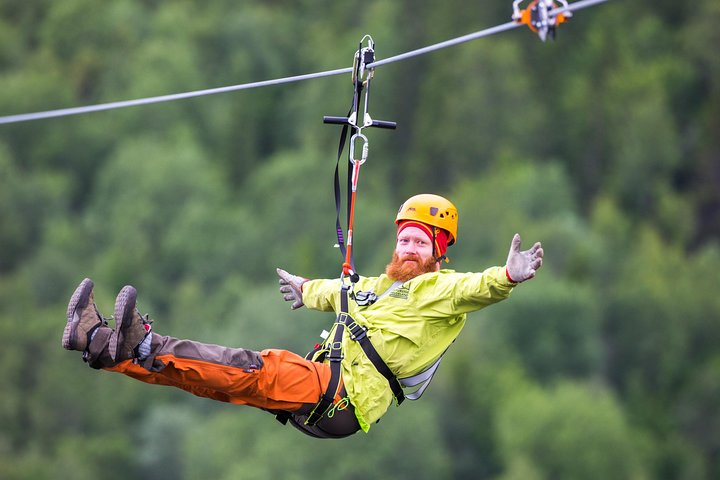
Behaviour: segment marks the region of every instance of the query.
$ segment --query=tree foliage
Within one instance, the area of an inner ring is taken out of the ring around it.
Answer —
[[[333,317],[309,311],[289,312],[277,293],[274,269],[279,266],[308,277],[334,277],[339,271],[332,183],[339,128],[322,125],[321,115],[344,115],[353,93],[349,75],[112,111],[0,126],[0,479],[153,477],[158,478],[303,478],[326,474],[350,478],[719,478],[718,427],[720,299],[716,293],[720,268],[720,63],[712,47],[718,43],[719,2],[612,2],[581,11],[559,29],[556,42],[542,43],[524,28],[377,68],[370,103],[373,118],[398,121],[398,131],[369,130],[370,155],[360,174],[354,248],[358,270],[365,275],[383,270],[392,248],[395,207],[407,196],[427,190],[451,197],[461,211],[459,236],[447,267],[474,272],[504,262],[511,234],[519,231],[526,243],[542,239],[547,260],[537,279],[514,290],[510,300],[473,315],[422,401],[392,411],[368,434],[337,442],[317,442],[277,423],[266,413],[200,400],[177,390],[148,386],[108,372],[95,372],[59,346],[67,297],[85,275],[95,279],[97,305],[108,315],[119,287],[132,282],[161,333],[256,349],[275,347],[306,351]],[[66,0],[0,2],[0,113],[7,115],[218,87],[349,66],[362,35],[373,34],[379,59],[509,21],[511,2],[490,2],[474,9],[459,1],[367,1],[362,7],[328,0],[179,2]]]

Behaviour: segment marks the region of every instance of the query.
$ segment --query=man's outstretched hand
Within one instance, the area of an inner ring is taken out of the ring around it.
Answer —
[[[512,282],[519,283],[530,279],[534,277],[537,271],[542,265],[542,258],[544,253],[540,242],[536,242],[529,250],[524,251],[520,251],[521,241],[520,235],[516,233],[511,241],[511,245],[506,265],[506,274]]]
[[[302,285],[309,279],[293,275],[284,270],[277,268],[276,270],[279,277],[280,291],[285,301],[292,302],[291,309],[297,309],[303,306],[304,304],[302,300]]]

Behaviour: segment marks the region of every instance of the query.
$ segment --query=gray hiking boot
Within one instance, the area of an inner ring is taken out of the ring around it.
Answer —
[[[92,333],[96,328],[107,324],[102,316],[97,309],[94,302],[93,283],[89,278],[85,278],[78,286],[70,299],[67,310],[67,323],[63,332],[62,343],[63,348],[70,350],[85,351],[89,344]]]
[[[135,288],[129,285],[122,288],[117,297],[114,310],[115,328],[109,339],[108,351],[113,360],[117,362],[137,357],[137,348],[151,330],[148,316],[141,316],[136,306],[137,292]]]

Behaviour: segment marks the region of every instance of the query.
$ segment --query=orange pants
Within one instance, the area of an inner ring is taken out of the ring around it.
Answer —
[[[181,340],[152,333],[152,354],[144,361],[127,360],[115,365],[98,365],[106,370],[118,372],[147,383],[177,387],[198,396],[231,403],[251,406],[268,410],[282,410],[294,412],[307,411],[317,403],[330,382],[330,369],[328,365],[307,360],[300,356],[287,350],[269,349],[260,352],[200,343],[188,340]]]

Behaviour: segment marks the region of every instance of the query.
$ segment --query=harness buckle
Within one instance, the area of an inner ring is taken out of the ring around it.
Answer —
[[[368,306],[373,304],[377,301],[378,297],[373,291],[365,292],[361,291],[354,294],[354,299],[359,306]]]
[[[348,320],[353,321],[352,317],[347,313],[343,312],[341,312],[338,316],[335,323],[340,324],[346,326],[349,324]]]
[[[355,341],[359,341],[366,337],[367,329],[363,326],[353,321],[354,322],[346,327],[349,329],[350,334],[350,338]]]

